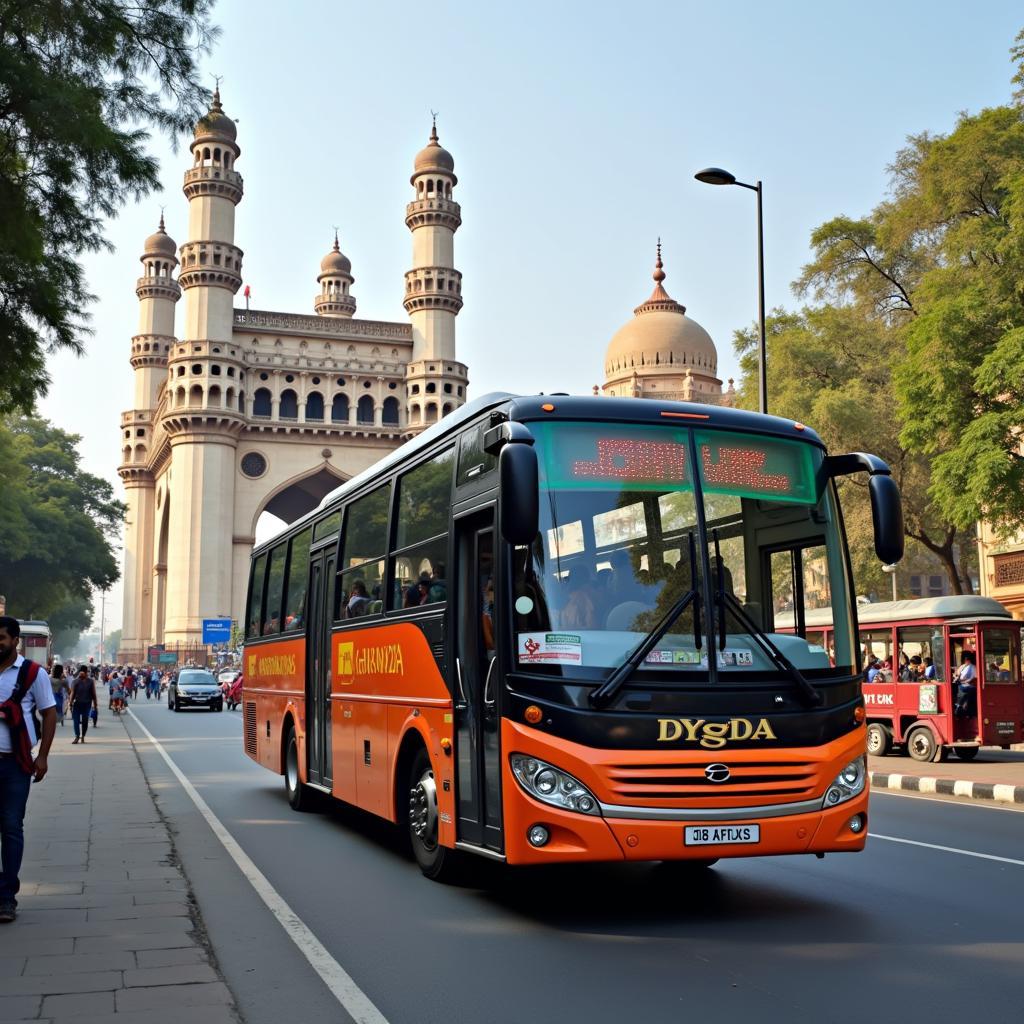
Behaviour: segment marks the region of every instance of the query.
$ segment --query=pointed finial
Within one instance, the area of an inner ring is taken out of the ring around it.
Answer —
[[[338,232],[337,225],[334,228],[334,239],[333,252],[340,252]]]
[[[220,94],[219,89],[219,84],[223,77],[224,76],[215,75],[215,88],[212,101],[211,109],[218,111],[222,109]]]
[[[652,278],[659,283],[663,281],[666,277],[663,267],[661,248],[661,241],[659,235],[657,242],[656,253],[656,267]]]
[[[158,231],[161,233],[166,233],[165,229],[164,212],[164,207],[161,207],[161,212]]]
[[[436,125],[437,116],[439,112],[431,110],[432,120],[432,127],[430,141],[435,144],[439,143],[439,138],[437,134]]]

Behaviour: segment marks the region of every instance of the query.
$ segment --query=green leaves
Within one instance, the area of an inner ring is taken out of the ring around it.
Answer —
[[[122,0],[0,0],[0,338],[4,346],[4,373],[0,381],[0,414],[17,410],[28,413],[49,384],[44,356],[58,347],[79,353],[89,332],[87,307],[91,301],[78,260],[82,253],[104,248],[103,220],[116,214],[126,200],[140,198],[158,187],[157,164],[145,151],[148,125],[175,135],[189,129],[204,108],[208,93],[198,84],[198,58],[208,51],[216,32],[208,22],[213,0],[148,0],[144,5]]]
[[[70,630],[84,618],[87,626],[92,588],[106,589],[118,578],[119,572],[112,545],[125,514],[125,507],[114,498],[111,484],[81,470],[77,449],[78,437],[65,432],[40,419],[20,418],[0,422],[0,476],[5,484],[0,490],[0,518],[6,526],[0,533],[0,577],[3,581],[10,612],[21,617],[55,618]]]

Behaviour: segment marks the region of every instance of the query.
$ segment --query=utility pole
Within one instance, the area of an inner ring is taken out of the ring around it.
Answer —
[[[104,663],[104,657],[105,600],[106,589],[101,592],[101,613],[100,632],[99,655],[99,664],[101,667]]]

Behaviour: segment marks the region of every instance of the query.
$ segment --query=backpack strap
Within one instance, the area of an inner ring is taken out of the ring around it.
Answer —
[[[23,700],[25,695],[35,682],[39,671],[39,663],[25,658],[19,668],[14,689],[10,698],[19,703]]]

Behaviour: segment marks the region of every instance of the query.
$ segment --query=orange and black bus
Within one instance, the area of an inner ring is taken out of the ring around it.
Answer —
[[[421,869],[432,878],[453,873],[464,851],[515,864],[656,859],[708,864],[721,857],[860,850],[867,827],[864,704],[853,590],[834,478],[863,470],[869,477],[877,555],[889,564],[903,555],[899,492],[884,463],[869,454],[828,455],[814,431],[790,420],[716,407],[629,399],[495,395],[466,405],[323,499],[320,507],[253,551],[246,616],[244,746],[250,757],[281,775],[294,809],[323,792],[405,826]],[[834,654],[772,621],[782,586],[801,610],[829,603]]]

